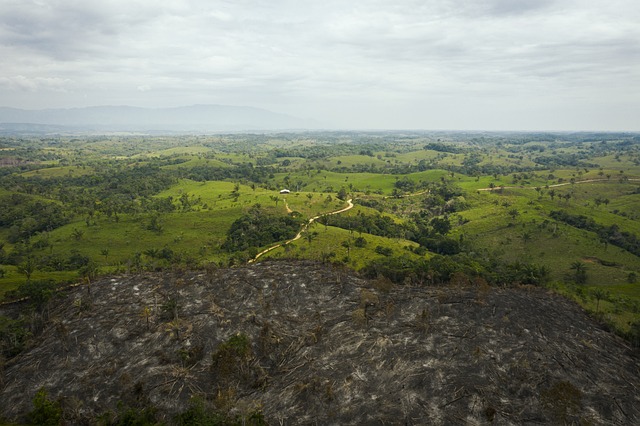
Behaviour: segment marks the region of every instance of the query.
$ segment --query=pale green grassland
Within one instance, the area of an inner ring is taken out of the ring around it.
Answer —
[[[163,169],[169,170],[184,169],[188,169],[195,166],[202,166],[220,168],[229,168],[233,166],[216,159],[205,158],[196,156],[181,156],[177,158],[187,160],[178,164],[174,164],[163,166]]]
[[[320,173],[314,172],[276,173],[274,180],[279,187],[289,189],[295,192],[298,180],[302,183],[300,190],[321,193],[326,196],[328,192],[334,194],[343,187],[348,191],[352,191],[350,185],[359,192],[372,191],[381,191],[385,193],[390,194],[394,186],[396,179],[393,175],[386,175],[370,173],[339,173],[328,171],[321,171]],[[286,184],[285,179],[288,175],[290,184]]]
[[[462,165],[463,159],[464,161],[465,156],[464,154],[444,153],[440,153],[441,157],[438,163],[441,166],[454,166],[452,165],[458,166]]]
[[[16,289],[21,285],[25,283],[25,276],[17,271],[16,266],[5,265],[1,267],[5,272],[5,276],[0,279],[0,299],[2,299],[6,293]],[[77,271],[40,271],[36,270],[31,277],[32,280],[52,280],[58,283],[71,283],[78,280],[79,276]]]
[[[67,176],[83,176],[90,175],[94,173],[94,168],[87,166],[62,166],[56,167],[43,168],[22,173],[21,175],[25,177],[32,177],[51,178]]]
[[[151,152],[143,155],[150,157],[166,157],[173,156],[181,154],[192,154],[190,155],[207,153],[212,151],[211,148],[206,147],[202,146],[180,146]]]
[[[216,153],[216,158],[220,160],[229,160],[234,163],[238,164],[243,163],[255,163],[255,157],[253,154],[239,153]]]
[[[152,249],[160,249],[167,247],[182,255],[200,260],[208,259],[213,254],[219,252],[219,246],[224,240],[227,231],[231,224],[242,212],[241,207],[218,210],[215,214],[208,211],[162,214],[159,220],[163,231],[158,232],[147,229],[149,218],[142,215],[136,216],[122,215],[117,223],[111,219],[102,218],[98,219],[96,225],[86,226],[85,221],[76,221],[48,233],[48,241],[52,246],[35,252],[37,256],[46,256],[49,251],[64,256],[69,256],[74,250],[95,260],[102,267],[124,263],[130,260],[134,253]],[[74,238],[74,230],[82,231],[82,238]],[[108,255],[103,255],[102,250],[108,250]]]
[[[392,161],[396,160],[402,163],[412,164],[413,163],[417,163],[421,160],[433,160],[437,158],[441,153],[431,150],[421,150],[417,151],[403,153],[394,153],[394,157],[385,158],[383,153],[383,159]]]
[[[255,204],[259,204],[266,208],[286,215],[285,199],[289,205],[290,209],[302,213],[304,217],[312,217],[319,214],[337,210],[346,205],[343,201],[337,200],[334,193],[333,202],[326,203],[326,198],[316,193],[311,193],[312,197],[308,198],[306,193],[291,193],[286,195],[280,194],[278,190],[268,190],[258,187],[254,189],[246,185],[239,184],[238,197],[234,196],[235,183],[222,181],[214,181],[200,182],[184,179],[171,188],[158,194],[158,197],[164,197],[171,196],[176,200],[185,193],[193,198],[201,198],[202,204],[194,207],[201,210],[205,204],[212,215],[217,213],[217,211],[232,208],[247,208]],[[278,198],[277,204],[272,197]]]
[[[556,197],[553,202],[544,190],[541,196],[531,189],[506,189],[502,191],[471,193],[468,197],[474,207],[458,214],[468,222],[454,229],[452,236],[463,234],[463,238],[479,250],[510,262],[525,261],[548,267],[551,272],[551,280],[561,289],[566,287],[571,280],[571,266],[575,261],[584,262],[587,272],[587,282],[582,288],[603,288],[611,294],[621,296],[640,303],[640,284],[627,282],[629,272],[640,274],[640,258],[618,247],[604,244],[595,233],[575,228],[562,223],[557,225],[551,220],[545,225],[550,210],[567,210],[572,214],[584,214],[603,225],[618,224],[622,229],[638,234],[639,222],[610,213],[619,202],[627,209],[638,211],[640,200],[637,195],[625,195],[635,187],[630,184],[613,183],[581,184],[558,188],[557,193],[562,194],[561,188],[572,190],[576,198],[567,202]],[[606,313],[607,319],[623,330],[627,329],[634,315],[615,306],[601,301],[600,311]],[[607,206],[594,207],[593,198],[606,195],[614,200]],[[577,300],[587,308],[595,311],[595,304],[588,297]],[[514,218],[508,213],[515,208],[519,213]]]
[[[517,173],[471,176],[445,170],[450,166],[460,166],[473,155],[480,160],[480,165],[533,167],[532,157],[575,153],[586,148],[571,146],[548,149],[544,152],[508,152],[508,144],[473,153],[455,154],[421,149],[426,141],[416,142],[416,151],[396,153],[393,147],[367,155],[347,155],[318,160],[290,157],[276,158],[272,164],[278,168],[266,184],[249,185],[226,181],[200,182],[184,179],[155,196],[172,198],[179,211],[158,215],[162,232],[148,230],[151,214],[120,215],[118,220],[96,215],[95,224],[87,226],[83,216],[51,232],[32,238],[33,243],[45,237],[52,246],[34,250],[35,257],[52,253],[67,257],[75,250],[97,262],[103,272],[123,271],[136,253],[142,253],[142,261],[147,265],[169,266],[143,252],[168,247],[198,265],[211,261],[223,263],[231,256],[219,249],[232,222],[257,203],[273,214],[288,214],[288,209],[299,213],[306,219],[343,208],[347,202],[338,199],[336,193],[344,187],[348,198],[375,199],[381,203],[383,214],[398,222],[409,219],[411,214],[420,210],[425,194],[391,199],[397,179],[408,179],[418,184],[445,180],[461,188],[470,208],[449,216],[454,228],[449,237],[462,240],[479,256],[496,257],[509,262],[529,262],[548,267],[551,272],[551,286],[577,300],[588,309],[596,311],[596,302],[590,295],[591,288],[604,288],[612,295],[597,308],[605,317],[623,330],[640,315],[621,308],[614,298],[621,297],[640,303],[640,283],[628,283],[629,272],[640,274],[640,258],[615,246],[603,244],[595,233],[555,223],[548,214],[553,210],[566,210],[573,215],[582,214],[605,226],[618,225],[621,230],[640,235],[640,195],[636,192],[640,182],[619,180],[640,178],[640,168],[628,154],[588,158],[589,167],[568,167]],[[235,140],[233,136],[152,139],[147,137],[121,138],[115,136],[88,141],[74,151],[68,148],[46,148],[68,156],[63,165],[24,172],[21,176],[47,178],[90,175],[99,170],[100,159],[123,159],[129,167],[172,158],[187,160],[180,164],[162,166],[167,171],[201,166],[225,168],[244,163],[256,166],[260,158],[273,158],[270,149],[318,146],[314,136],[276,137],[260,144],[228,152]],[[309,231],[317,233],[310,242],[304,238],[265,254],[264,259],[289,257],[343,262],[358,270],[372,260],[383,256],[374,251],[377,245],[392,248],[394,255],[415,259],[421,257],[405,248],[418,246],[415,242],[363,234],[369,244],[359,249],[352,244],[357,232],[315,224]],[[422,161],[442,168],[409,174],[343,173],[327,170],[372,165],[379,169],[392,166],[416,165]],[[17,287],[25,279],[14,266],[4,265],[5,277],[0,279],[0,294]],[[571,264],[577,261],[585,262],[588,282],[580,288],[571,283]],[[35,271],[33,279],[51,278],[61,282],[79,279],[78,271],[51,272]],[[378,210],[357,205],[343,215],[378,214]],[[190,201],[190,208],[183,212],[179,199],[186,195]],[[0,239],[7,241],[9,229],[1,229]],[[603,182],[578,183],[587,179],[607,179]],[[291,189],[290,195],[278,194],[282,188]],[[569,183],[573,178],[577,183],[553,187],[560,182]],[[205,158],[202,154],[213,152],[216,158]],[[73,237],[74,230],[82,230],[80,238]],[[41,165],[57,164],[59,160],[49,160]],[[12,194],[8,190],[0,189],[0,196]],[[6,242],[4,249],[9,252],[14,246]],[[479,191],[494,185],[494,191]],[[351,243],[350,252],[342,243]],[[562,197],[570,193],[569,201]],[[313,170],[321,166],[326,170]]]

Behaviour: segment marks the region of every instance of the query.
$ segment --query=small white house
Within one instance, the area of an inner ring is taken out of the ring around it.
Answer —
[[[282,189],[281,191],[280,189],[280,194],[289,194],[290,192],[290,190],[286,189]]]

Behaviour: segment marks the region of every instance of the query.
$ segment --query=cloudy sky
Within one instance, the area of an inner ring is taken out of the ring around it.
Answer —
[[[640,130],[640,0],[469,0],[191,0],[0,0],[0,106],[30,109],[112,105],[167,107],[200,104],[246,105],[318,120],[325,126],[341,128],[535,130]]]

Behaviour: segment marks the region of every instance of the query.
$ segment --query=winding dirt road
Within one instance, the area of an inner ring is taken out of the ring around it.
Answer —
[[[271,251],[284,245],[300,239],[302,235],[309,227],[314,221],[322,217],[337,214],[342,213],[349,210],[355,206],[350,198],[347,202],[348,203],[347,207],[334,211],[328,213],[324,213],[310,218],[307,222],[296,235],[295,237],[291,239],[275,245],[264,250],[259,253],[252,259],[247,263],[252,263],[265,254]],[[288,210],[288,204],[287,207]]]
[[[617,182],[617,180],[613,181],[609,179],[601,178],[603,179],[592,179],[582,180],[573,182],[565,182],[557,184],[549,185],[547,186],[550,188],[564,186],[574,184],[588,183],[597,182]],[[531,187],[509,186],[498,186],[491,188],[481,188],[476,191],[491,191],[503,189],[534,189],[537,187]],[[628,179],[628,181],[640,181],[640,179]]]

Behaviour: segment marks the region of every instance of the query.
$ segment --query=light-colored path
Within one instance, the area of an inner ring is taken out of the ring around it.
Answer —
[[[548,184],[548,188],[558,187],[563,186],[575,184],[589,183],[596,182],[610,182],[619,183],[618,180],[612,180],[603,178],[601,179],[592,179],[582,180],[573,182],[565,182],[557,184],[549,185]],[[481,191],[490,191],[504,189],[534,189],[537,187],[531,187],[509,186],[497,186],[493,188],[481,188],[476,190]],[[640,179],[627,179],[627,181],[640,181]],[[542,187],[540,188],[546,188],[546,186]]]
[[[301,229],[294,238],[281,243],[279,243],[262,251],[256,255],[253,259],[249,260],[249,263],[252,263],[265,254],[271,251],[284,245],[297,240],[301,238],[303,233],[305,232],[314,221],[322,217],[337,214],[342,213],[349,210],[354,207],[352,199],[348,199],[347,202],[347,207],[341,209],[336,211],[331,212],[318,215],[311,218],[308,221]]]

